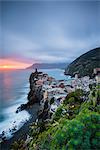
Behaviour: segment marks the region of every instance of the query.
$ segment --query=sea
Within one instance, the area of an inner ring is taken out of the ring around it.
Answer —
[[[8,140],[10,138],[14,135],[14,131],[15,133],[17,129],[18,131],[23,125],[23,124],[31,118],[31,115],[25,110],[22,111],[18,113],[16,113],[17,108],[22,104],[26,103],[28,101],[27,99],[27,95],[30,89],[29,88],[29,78],[31,73],[35,71],[33,70],[27,70],[23,69],[25,70],[0,70],[0,136],[3,132]],[[65,76],[64,74],[64,70],[60,69],[41,69],[43,70],[38,70],[46,73],[47,73],[51,76],[59,80],[63,80],[62,79],[66,80],[70,80],[70,76]],[[12,133],[13,130],[13,134]]]

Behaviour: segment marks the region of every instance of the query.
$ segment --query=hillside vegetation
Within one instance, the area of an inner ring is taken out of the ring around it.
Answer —
[[[72,76],[76,73],[77,73],[81,76],[89,75],[90,76],[92,75],[94,67],[95,68],[100,68],[100,47],[98,48],[94,48],[96,49],[91,50],[84,54],[79,57],[70,64],[68,66],[65,70],[65,73],[70,75]]]
[[[31,127],[30,133],[31,139],[27,144],[26,146],[23,140],[18,143],[14,143],[13,145],[13,149],[19,150],[23,150],[28,148],[30,150],[99,150],[100,148],[99,140],[100,140],[100,113],[100,108],[99,101],[100,95],[99,86],[95,86],[97,87],[92,87],[92,89],[88,95],[81,90],[77,90],[74,92],[68,94],[63,103],[61,106],[59,106],[56,112],[52,117],[52,119],[46,122],[43,122],[38,124],[34,123]],[[86,100],[82,99],[85,95]]]

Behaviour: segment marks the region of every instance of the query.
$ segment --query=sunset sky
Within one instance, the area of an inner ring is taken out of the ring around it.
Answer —
[[[0,19],[1,17],[0,24],[0,68],[24,68],[36,62],[46,62],[50,63],[59,62],[70,62],[83,53],[93,48],[100,46],[100,1],[80,1],[53,1],[55,0],[49,1],[50,0],[44,1],[40,0],[34,1],[36,0],[28,1],[13,1],[6,0],[8,1],[0,1]]]

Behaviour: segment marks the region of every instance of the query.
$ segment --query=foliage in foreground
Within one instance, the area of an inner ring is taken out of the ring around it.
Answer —
[[[34,149],[38,149],[45,150],[43,149],[53,150],[57,149],[58,150],[75,149],[79,150],[78,149],[86,150],[93,149],[100,149],[99,144],[100,137],[99,132],[98,132],[100,128],[99,125],[100,121],[99,114],[96,112],[92,112],[86,109],[85,111],[81,112],[80,113],[77,117],[71,120],[63,119],[59,120],[58,124],[57,124],[46,131],[42,133],[38,136],[38,138],[34,143],[34,140],[31,141],[30,146],[31,147],[33,147]]]
[[[93,97],[93,101],[91,99],[88,99],[88,101],[83,102],[81,98],[82,98],[83,94],[82,91],[77,91],[69,94],[66,98],[63,105],[60,106],[57,110],[53,118],[52,126],[48,127],[48,129],[39,134],[37,138],[32,140],[30,143],[30,149],[41,150],[68,150],[66,149],[71,150],[95,150],[93,149],[99,150],[100,148],[99,142],[100,140],[100,131],[99,133],[100,127],[99,128],[100,120],[100,116],[98,110],[100,109],[96,109],[100,106],[97,103],[97,99],[99,94],[98,91],[98,89],[95,90],[96,96],[94,99],[94,95],[92,95],[93,92],[90,93],[89,97]],[[95,106],[93,102],[94,101],[95,101]],[[98,92],[98,96],[97,94]]]
[[[46,124],[47,123],[38,124],[38,126],[34,125],[32,126],[31,131],[31,135],[32,139],[28,144],[28,149],[31,150],[99,150],[100,148],[99,142],[100,140],[100,128],[99,124],[100,124],[99,106],[100,106],[98,102],[100,97],[99,98],[100,94],[98,88],[97,88],[90,92],[90,94],[88,99],[89,100],[84,102],[81,97],[85,95],[84,94],[83,92],[79,90],[69,94],[66,98],[63,104],[58,108],[56,112],[53,116],[52,121]],[[42,130],[40,130],[41,128],[42,126]]]

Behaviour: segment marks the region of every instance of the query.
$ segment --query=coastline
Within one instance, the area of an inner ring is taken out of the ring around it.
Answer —
[[[92,80],[87,76],[79,79],[80,78],[75,77],[75,79],[71,81],[70,85],[69,86],[68,80],[57,80],[47,74],[45,74],[42,72],[38,72],[36,71],[30,75],[29,81],[30,83],[30,91],[28,95],[28,103],[24,104],[23,104],[18,108],[17,113],[20,111],[26,110],[31,116],[31,118],[17,131],[16,132],[12,138],[1,143],[1,150],[9,150],[13,142],[20,140],[26,140],[29,133],[30,127],[30,125],[38,119],[38,122],[45,121],[49,119],[51,119],[51,115],[55,113],[57,109],[63,102],[68,93],[74,92],[77,89],[85,90],[87,93],[90,89],[89,88],[89,84],[95,82]],[[38,115],[37,113],[38,111]]]
[[[29,129],[31,128],[29,128],[32,122],[33,123],[37,118],[37,113],[39,109],[39,104],[37,103],[32,106],[32,107],[27,109],[26,111],[28,111],[28,112],[31,116],[31,117],[19,130],[15,132],[13,137],[9,139],[4,141],[1,143],[0,142],[0,146],[1,150],[10,150],[11,144],[15,141],[19,141],[17,140],[21,139],[25,140],[27,137],[28,132],[29,134]]]
[[[6,139],[0,143],[0,146],[1,150],[9,150],[11,145],[14,141],[16,141],[21,138],[22,139],[26,139],[27,135],[29,132],[29,127],[31,124],[32,123],[37,119],[37,113],[40,107],[38,102],[40,101],[35,101],[37,102],[33,101],[38,98],[33,99],[35,98],[33,96],[32,98],[33,104],[30,104],[30,97],[28,101],[30,105],[26,105],[29,106],[24,109],[24,110],[28,112],[31,116],[29,120],[24,123],[22,127],[17,130],[15,131],[17,132],[14,132],[12,137],[10,139]],[[41,99],[39,92],[40,94],[40,91],[38,91],[38,86],[36,89],[37,97],[39,94],[38,100],[39,99]],[[30,82],[30,86],[31,84],[31,82],[34,81],[34,77],[33,76]],[[32,86],[34,86],[34,83],[32,83]],[[39,73],[41,73],[40,71]],[[25,104],[27,104],[26,102]],[[23,103],[22,105],[24,105]],[[20,111],[22,111],[21,109]]]

